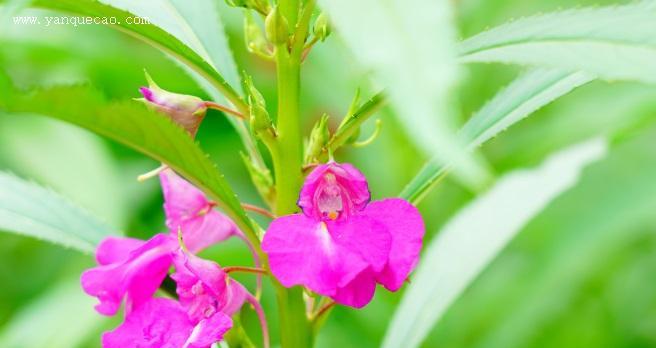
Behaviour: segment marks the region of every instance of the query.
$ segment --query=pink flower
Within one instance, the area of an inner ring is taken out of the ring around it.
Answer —
[[[206,114],[207,107],[204,101],[198,97],[174,93],[161,89],[152,79],[147,72],[146,77],[149,84],[149,87],[142,87],[139,89],[144,98],[142,100],[149,106],[167,115],[173,121],[184,128],[194,138],[202,121]]]
[[[369,203],[370,197],[366,177],[351,165],[332,162],[317,167],[307,178],[301,191],[298,203],[303,213],[288,215],[275,219],[268,228],[261,247],[268,254],[271,271],[284,286],[303,285],[322,295],[330,297],[338,303],[359,308],[370,302],[378,282],[391,291],[399,290],[417,263],[424,232],[423,220],[417,209],[405,200],[394,198]]]
[[[182,231],[184,242],[191,252],[195,253],[211,245],[219,243],[232,236],[237,236],[245,240],[243,234],[227,216],[214,209],[214,204],[208,200],[204,193],[179,176],[172,169],[165,169],[159,175],[164,197],[164,207],[166,218],[166,224],[171,234],[177,236],[178,230]]]
[[[228,315],[218,312],[206,319],[198,321],[191,319],[181,304],[174,300],[159,298],[154,298],[149,300],[128,315],[123,323],[113,331],[105,333],[102,338],[102,348],[128,348],[132,347],[147,348],[209,348],[212,344],[221,340],[223,336],[232,326],[232,321]]]
[[[182,232],[182,239],[191,252],[198,252],[233,235],[243,236],[229,218],[215,210],[199,190],[178,176],[172,170],[166,169],[160,175],[165,201],[164,205],[169,233],[156,235],[147,242],[131,238],[107,237],[97,248],[96,256],[99,266],[86,271],[82,274],[81,281],[83,289],[90,295],[98,298],[100,302],[96,307],[98,312],[105,315],[115,315],[124,299],[126,299],[126,314],[151,298],[161,284],[173,262],[174,253],[179,249],[178,230]]]

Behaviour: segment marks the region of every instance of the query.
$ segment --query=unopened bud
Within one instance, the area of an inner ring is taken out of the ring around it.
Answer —
[[[250,76],[246,76],[244,82],[248,95],[250,122],[250,126],[252,133],[264,139],[273,135],[273,129],[274,131],[273,123],[266,109],[266,105],[265,100],[261,94],[254,85]]]
[[[246,12],[244,18],[244,28],[246,45],[249,52],[262,56],[270,56],[269,48],[268,47],[268,43],[262,30],[252,17],[251,13]]]
[[[310,163],[318,159],[325,147],[330,138],[330,133],[328,127],[328,120],[329,116],[325,113],[314,126],[311,132],[308,144],[306,151],[306,163]]]
[[[266,35],[269,41],[275,45],[278,45],[287,43],[289,36],[289,31],[288,22],[280,12],[277,6],[270,11],[265,20],[265,27]]]
[[[327,16],[322,12],[317,18],[314,24],[313,31],[315,36],[322,42],[331,34],[332,30],[330,23]]]
[[[142,101],[148,106],[169,116],[169,118],[189,132],[192,137],[195,136],[199,126],[206,114],[207,107],[203,100],[195,96],[173,93],[162,89],[155,83],[147,72],[144,72],[149,85],[148,87],[142,87],[139,89],[144,98],[138,99]]]

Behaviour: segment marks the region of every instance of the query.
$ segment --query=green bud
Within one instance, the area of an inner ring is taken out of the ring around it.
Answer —
[[[253,134],[260,137],[265,142],[275,135],[273,123],[266,109],[266,102],[262,95],[254,85],[250,76],[246,76],[244,79],[244,84],[248,93],[248,97],[250,120],[250,128]]]
[[[274,184],[271,173],[268,168],[263,168],[246,155],[242,153],[241,154],[242,159],[248,171],[252,181],[261,196],[269,206],[272,206],[275,201],[275,191]]]
[[[269,51],[268,43],[265,37],[263,32],[260,27],[255,21],[252,16],[250,12],[246,12],[244,18],[244,26],[246,46],[249,52],[265,57],[271,57],[271,53]]]
[[[314,24],[313,31],[315,36],[322,42],[331,34],[332,30],[330,23],[327,16],[323,13],[321,13],[316,20]]]
[[[330,133],[328,127],[328,122],[329,116],[325,113],[314,126],[311,132],[307,148],[306,149],[306,163],[311,163],[317,160],[321,154],[330,138]]]
[[[264,98],[257,88],[254,85],[251,77],[247,75],[245,75],[244,82],[244,84],[248,93],[249,99],[249,104],[257,104],[263,106],[261,107],[266,107],[266,102]]]
[[[280,12],[277,6],[270,11],[265,20],[265,27],[266,35],[269,41],[275,45],[286,44],[289,38],[289,29],[288,22]]]

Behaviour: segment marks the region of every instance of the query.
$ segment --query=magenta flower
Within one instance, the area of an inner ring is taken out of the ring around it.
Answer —
[[[223,335],[232,327],[232,321],[228,315],[219,312],[204,320],[196,321],[191,319],[181,304],[174,300],[154,297],[129,314],[121,325],[113,331],[105,333],[102,338],[102,348],[126,348],[130,347],[151,348],[208,348],[214,343],[223,339]]]
[[[417,209],[405,200],[394,198],[369,203],[370,197],[367,181],[363,174],[351,165],[332,162],[317,167],[307,178],[301,191],[298,203],[302,213],[279,217],[271,223],[264,237],[262,248],[268,254],[271,271],[284,286],[304,285],[319,294],[330,297],[338,303],[359,308],[371,302],[377,282],[391,291],[396,291],[401,287],[417,263],[424,232],[424,223]]]
[[[173,121],[181,126],[194,138],[199,127],[206,114],[207,108],[206,103],[200,98],[193,96],[174,93],[164,90],[157,85],[146,72],[146,77],[149,84],[149,87],[141,87],[139,90],[144,97],[143,101],[149,106],[169,116]]]
[[[86,271],[82,274],[81,281],[83,289],[90,295],[98,298],[100,302],[96,307],[98,312],[105,315],[115,315],[124,299],[126,299],[126,314],[149,299],[159,287],[173,262],[173,256],[179,247],[177,233],[181,231],[183,241],[192,252],[198,252],[233,235],[243,236],[230,219],[214,209],[199,190],[178,176],[172,170],[166,169],[160,175],[165,201],[164,205],[169,233],[156,235],[147,242],[131,238],[107,237],[97,248],[96,256],[99,266]]]

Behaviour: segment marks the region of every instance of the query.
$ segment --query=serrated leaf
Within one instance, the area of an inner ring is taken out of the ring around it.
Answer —
[[[570,10],[534,16],[517,20],[471,37],[460,44],[459,50],[463,62],[498,62],[541,66],[584,71],[595,74],[602,78],[613,80],[622,79],[656,83],[656,3],[652,1],[644,1],[639,3],[630,5]]]
[[[487,173],[482,162],[464,151],[453,130],[453,115],[456,108],[452,93],[459,73],[455,52],[455,33],[450,3],[446,0],[413,0],[409,1],[393,0],[361,0],[357,1],[341,0],[319,1],[324,10],[330,15],[331,21],[359,60],[366,66],[373,69],[376,78],[386,89],[392,105],[413,141],[431,157],[436,155],[443,161],[452,162],[459,177],[472,186],[478,186],[486,179]]]
[[[105,237],[118,234],[116,231],[96,219],[80,208],[76,207],[67,200],[52,191],[25,181],[11,174],[0,172],[0,231],[11,232],[33,237],[75,249],[87,253],[92,253],[97,243]]]
[[[195,47],[201,52],[200,54],[193,49],[185,42],[161,28],[153,24],[127,24],[134,21],[135,14],[93,0],[34,0],[31,6],[73,13],[86,16],[106,18],[116,18],[118,24],[109,24],[109,26],[131,35],[150,44],[171,55],[208,81],[212,86],[218,90],[232,103],[237,107],[245,110],[246,106],[237,92],[215,68],[219,68],[219,61],[209,61],[210,57],[207,53],[207,47],[196,44]],[[193,37],[187,35],[188,42],[192,42]],[[222,63],[227,67],[229,63]],[[148,18],[147,13],[144,18]]]
[[[57,87],[25,94],[18,93],[9,97],[9,113],[26,112],[40,114],[62,120],[79,126],[128,146],[166,164],[209,195],[239,226],[247,234],[255,239],[255,227],[244,212],[239,201],[227,182],[216,166],[185,131],[165,116],[148,110],[144,105],[136,101],[116,102],[107,102],[100,93],[88,87],[78,86],[74,87]]]
[[[603,139],[596,139],[574,146],[551,156],[539,168],[512,172],[500,179],[491,190],[480,196],[453,217],[426,248],[416,272],[392,320],[383,344],[383,348],[413,348],[419,346],[430,330],[450,305],[484,268],[523,227],[527,223],[563,192],[575,185],[584,167],[605,156],[607,145]]]
[[[518,122],[545,105],[594,79],[593,75],[582,72],[569,72],[557,69],[537,69],[528,72],[519,77],[501,91],[473,116],[468,121],[458,133],[461,138],[467,145],[468,149],[476,148],[512,125]],[[436,159],[426,163],[420,171],[402,191],[399,196],[416,204],[424,197],[447,172],[450,166],[441,164]]]

